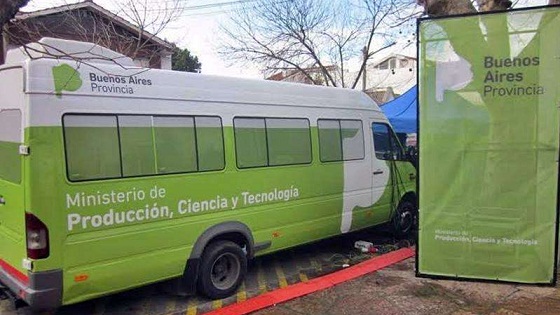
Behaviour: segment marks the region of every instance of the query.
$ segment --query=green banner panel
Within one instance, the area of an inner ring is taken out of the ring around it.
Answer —
[[[417,271],[419,275],[495,280],[528,283],[554,283],[557,226],[560,80],[560,7],[551,7],[500,13],[422,20],[419,24],[419,203],[420,209]]]

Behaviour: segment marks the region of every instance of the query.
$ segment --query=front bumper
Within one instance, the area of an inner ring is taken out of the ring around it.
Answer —
[[[33,310],[45,310],[56,309],[62,305],[62,291],[63,287],[62,270],[56,270],[41,272],[28,272],[28,283],[25,283],[15,277],[2,268],[0,268],[0,282],[10,289],[17,297],[23,299]]]

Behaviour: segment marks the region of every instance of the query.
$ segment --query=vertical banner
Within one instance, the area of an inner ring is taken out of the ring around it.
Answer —
[[[421,276],[436,276],[532,283],[554,283],[557,234],[560,80],[560,6],[500,13],[420,20],[419,25],[419,210],[419,239],[417,274]]]

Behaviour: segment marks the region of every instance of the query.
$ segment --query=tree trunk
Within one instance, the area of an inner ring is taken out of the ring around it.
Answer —
[[[431,16],[442,16],[460,14],[471,13],[475,13],[476,11],[470,0],[418,0],[417,3],[424,6],[426,13]]]
[[[494,11],[501,11],[506,10],[510,8],[512,4],[512,2],[508,0],[476,0],[477,3],[479,7],[479,11],[483,12]]]
[[[6,24],[12,18],[13,18],[20,8],[26,5],[29,1],[30,0],[3,0],[3,2],[0,6],[0,29],[2,29],[5,23]]]
[[[18,11],[20,7],[22,7],[27,4],[30,0],[1,0],[4,1],[0,5],[0,65],[4,63],[4,38],[3,34],[4,30],[4,25],[10,21],[15,15]]]

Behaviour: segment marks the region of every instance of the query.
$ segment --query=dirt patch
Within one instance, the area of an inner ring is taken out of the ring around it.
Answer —
[[[402,271],[409,271],[412,269],[414,269],[414,264],[405,261],[405,262],[398,263],[394,265],[391,266],[390,269]]]
[[[472,299],[466,294],[460,290],[451,290],[439,284],[432,282],[426,281],[419,284],[415,284],[406,288],[407,292],[411,295],[419,298],[428,299],[432,299],[445,300],[453,303],[460,307],[468,306],[470,308],[477,308],[483,305],[477,301]]]
[[[536,299],[522,298],[505,302],[501,305],[503,309],[511,310],[523,314],[529,314],[552,315],[556,315],[560,314],[560,298],[545,297]]]
[[[370,279],[367,280],[367,284],[374,284],[381,287],[387,288],[395,286],[400,285],[402,284],[404,279],[401,277],[395,276],[385,275],[378,273],[375,276]]]

